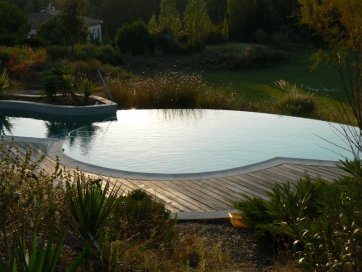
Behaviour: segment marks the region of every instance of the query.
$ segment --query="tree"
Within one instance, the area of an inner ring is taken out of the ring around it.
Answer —
[[[197,42],[204,41],[207,37],[211,30],[212,24],[208,15],[205,0],[189,0],[184,13],[184,30],[188,38],[192,42]]]
[[[65,0],[63,6],[62,11],[60,15],[60,20],[62,32],[66,41],[71,45],[72,49],[72,55],[74,50],[74,45],[75,43],[85,39],[87,35],[87,28],[84,21],[82,17],[86,4],[86,0]]]
[[[62,27],[61,23],[60,18],[59,16],[56,16],[40,26],[39,30],[37,31],[37,35],[44,41],[49,44],[54,45],[58,44],[63,44],[64,42]]]
[[[174,0],[161,0],[160,5],[159,26],[160,31],[165,31],[170,33],[171,34],[176,37],[179,36],[180,32],[182,28],[182,24],[179,13],[176,7],[176,1]]]
[[[30,30],[30,25],[24,12],[20,10],[17,6],[7,1],[0,1],[0,44],[4,43],[12,45],[17,43],[20,40],[26,38],[26,37]]]
[[[257,6],[257,0],[228,0],[228,7],[229,29],[229,34],[231,39],[239,41],[246,40],[250,38],[254,33],[250,33],[248,29],[255,21],[256,24],[255,18],[255,14]]]
[[[158,23],[156,14],[153,14],[148,23],[148,29],[151,34],[155,34],[155,33],[159,32],[159,25]]]
[[[149,49],[151,41],[150,35],[148,31],[147,27],[144,22],[140,21],[136,21],[132,23],[127,23],[123,25],[117,30],[115,40],[116,45],[122,53],[126,53],[130,52],[135,54],[140,55],[144,54],[147,49]]]
[[[326,0],[322,1],[308,0],[299,0],[301,5],[300,18],[301,23],[310,27],[322,38],[325,43],[325,49],[315,55],[317,62],[321,59],[320,57],[324,58],[337,69],[343,83],[343,89],[358,125],[359,129],[359,135],[352,135],[353,139],[349,138],[349,143],[353,144],[354,150],[362,151],[361,143],[362,129],[362,0],[350,0],[346,1],[336,0]],[[345,109],[343,109],[344,116],[348,118]]]

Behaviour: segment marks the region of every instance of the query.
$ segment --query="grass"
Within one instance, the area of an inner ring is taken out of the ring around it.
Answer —
[[[341,92],[342,85],[337,74],[333,69],[326,67],[320,67],[313,71],[311,69],[312,64],[308,57],[314,52],[309,51],[290,53],[289,61],[273,65],[272,67],[268,67],[256,69],[242,70],[208,70],[203,73],[208,82],[221,86],[231,86],[233,90],[241,92],[248,98],[265,99],[269,99],[281,95],[281,91],[273,83],[282,79],[294,83],[299,86],[301,85],[305,88],[320,89],[319,95],[330,97],[337,100],[343,100],[343,96]]]

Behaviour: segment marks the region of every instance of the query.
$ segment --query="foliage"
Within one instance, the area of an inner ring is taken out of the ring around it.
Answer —
[[[137,55],[141,55],[145,53],[146,50],[150,47],[151,39],[146,25],[141,21],[135,21],[135,22],[127,24],[122,25],[117,31],[115,39],[115,42],[120,51],[124,53],[128,53],[130,52]]]
[[[98,77],[98,72],[96,71],[100,70],[103,74],[104,73],[113,78],[115,77],[123,79],[129,79],[134,77],[134,75],[130,72],[120,67],[118,67],[112,66],[108,64],[104,64],[101,62],[97,60],[92,60],[88,61],[81,61],[65,62],[65,64],[69,66],[71,71],[77,76],[82,75],[92,78],[94,78]]]
[[[175,221],[170,219],[170,213],[165,210],[164,204],[156,201],[150,196],[142,190],[136,190],[125,196],[120,198],[121,205],[116,206],[112,213],[111,226],[118,228],[123,238],[128,238],[132,237],[146,241],[152,240],[152,244],[156,241],[167,241],[174,235],[174,227]]]
[[[74,44],[81,41],[85,39],[88,33],[83,19],[81,16],[83,14],[86,2],[85,0],[65,0],[63,4],[62,11],[60,15],[60,21],[63,37],[72,47],[72,54],[73,52],[73,48]]]
[[[78,176],[76,179],[76,184],[74,187],[68,180],[66,183],[66,193],[69,207],[70,215],[68,219],[67,224],[71,229],[80,235],[83,239],[91,244],[97,249],[99,249],[99,239],[102,231],[108,221],[113,208],[118,202],[117,194],[118,190],[114,186],[111,190],[108,182],[103,189],[100,181],[81,182],[85,180]]]
[[[45,244],[42,240],[39,244],[38,237],[34,233],[31,241],[31,245],[30,249],[27,249],[26,242],[23,234],[22,236],[17,239],[13,247],[14,255],[14,259],[10,264],[9,271],[37,272],[51,272],[56,271],[56,265],[58,264],[61,251],[63,245],[64,237],[62,237],[56,244],[54,248],[53,241],[54,237],[50,234],[48,239]]]
[[[343,89],[349,104],[353,112],[354,118],[357,122],[360,132],[362,128],[362,65],[361,61],[362,57],[362,4],[360,0],[340,1],[336,0],[324,1],[300,0],[301,8],[300,20],[302,24],[306,25],[313,29],[324,41],[326,48],[315,55],[316,64],[322,59],[327,59],[337,70],[343,83]],[[354,145],[360,146],[360,140],[351,139],[346,135],[348,141],[355,142]],[[341,114],[345,117],[347,122],[351,122],[346,113],[346,109],[342,109]]]
[[[72,91],[70,90],[69,89],[70,85],[69,85],[67,80],[68,76],[72,74],[69,67],[63,64],[59,64],[48,70],[43,73],[43,80],[42,82],[44,91],[50,102],[51,101],[53,100],[55,94],[60,90],[66,93],[67,92]],[[68,86],[68,91],[67,89]]]
[[[184,16],[183,20],[184,22],[184,31],[186,36],[189,41],[194,42],[201,42],[205,41],[210,32],[211,32],[212,24],[208,15],[205,0],[189,0],[184,12]]]
[[[248,33],[247,27],[249,26],[255,17],[256,5],[256,1],[250,0],[228,0],[229,27],[230,34],[229,32],[230,37],[234,40],[246,40],[247,38],[246,34]]]
[[[249,44],[240,44],[230,43],[226,45],[220,45],[208,46],[206,50],[209,53],[211,53],[205,64],[216,67],[220,68],[229,69],[251,68],[264,67],[274,63],[278,63],[287,60],[288,58],[287,54],[283,51],[271,48],[263,45]]]
[[[306,117],[312,117],[315,112],[315,103],[313,99],[313,93],[306,92],[299,88],[295,85],[283,80],[279,80],[274,84],[280,88],[280,89],[286,92],[286,93],[280,100],[278,104],[278,108],[282,114],[295,116]]]
[[[88,100],[90,95],[94,92],[95,86],[95,85],[90,79],[86,78],[81,78],[78,82],[76,88],[77,86],[77,91],[83,94],[84,96],[84,97],[86,104]]]
[[[28,33],[30,29],[30,26],[27,19],[26,14],[14,4],[8,1],[1,0],[0,3],[0,44],[13,45],[25,38]]]
[[[108,79],[109,88],[115,101],[120,108],[210,108],[240,108],[244,101],[241,101],[231,93],[222,92],[218,89],[207,85],[203,78],[197,74],[189,74],[170,72],[156,74],[152,77],[144,79],[140,78],[125,79],[113,78]]]
[[[176,0],[161,0],[160,3],[160,14],[158,18],[159,26],[159,32],[164,32],[169,33],[175,37],[179,36],[182,28],[182,22],[178,11],[176,7]]]
[[[61,19],[60,20],[60,16],[55,16],[48,21],[41,25],[37,31],[37,36],[44,41],[49,45],[59,45],[64,43],[64,38]]]
[[[104,63],[115,65],[123,63],[122,62],[121,54],[110,45],[99,45],[99,46],[92,44],[86,43],[88,44],[78,44],[74,45],[73,60],[82,60],[90,62],[94,60],[98,60]],[[55,45],[54,46],[50,46],[46,48],[48,54],[50,59],[54,61],[70,58],[68,57],[71,56],[71,52],[68,47]]]
[[[10,86],[10,83],[8,75],[6,68],[1,70],[0,71],[0,93],[6,89]]]
[[[43,49],[33,49],[29,47],[21,47],[17,48],[7,47],[0,47],[0,60],[8,70],[11,77],[22,80],[34,79],[39,77],[39,73],[44,66],[46,61],[46,51]]]
[[[308,177],[303,178],[293,187],[288,183],[275,185],[269,194],[269,200],[264,201],[258,198],[247,198],[235,204],[242,211],[247,221],[252,223],[251,227],[256,230],[258,235],[262,237],[270,236],[277,237],[286,237],[289,242],[294,241],[294,250],[299,259],[299,265],[307,271],[360,271],[362,252],[362,235],[361,230],[362,224],[361,211],[362,204],[361,175],[357,176],[343,177],[332,183],[321,180],[312,180]],[[352,165],[357,166],[353,162],[345,164],[348,169]]]

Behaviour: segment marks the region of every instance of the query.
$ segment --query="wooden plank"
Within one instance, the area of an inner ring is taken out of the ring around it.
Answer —
[[[322,178],[324,178],[328,180],[334,180],[338,178],[338,176],[336,174],[329,172],[328,171],[318,167],[319,168],[317,168],[313,166],[303,166],[303,168],[316,173],[320,174]]]
[[[295,181],[300,179],[300,174],[291,173],[289,170],[284,169],[280,167],[274,167],[272,168],[268,168],[266,173],[271,173],[276,174],[281,177],[282,177],[284,183],[285,182],[290,182],[294,183]]]
[[[202,183],[214,188],[222,193],[227,201],[234,201],[240,199],[243,192],[239,191],[236,190],[229,187],[229,188],[225,186],[226,185],[221,182],[217,179],[213,178],[211,179],[207,179],[201,180]]]
[[[183,190],[183,189],[178,186],[174,186],[172,182],[170,181],[149,181],[153,184],[164,190],[176,195],[177,195],[177,197],[182,199],[193,205],[198,209],[200,210],[207,211],[214,210],[212,206],[209,206],[204,203],[204,201],[202,201],[188,191]]]
[[[268,182],[263,181],[248,174],[242,174],[244,175],[234,176],[237,177],[242,177],[244,179],[248,180],[253,183],[260,185],[258,186],[266,187],[270,189],[272,189],[274,185],[274,183]]]
[[[214,199],[205,197],[205,194],[200,193],[199,191],[187,186],[181,182],[176,182],[172,181],[167,184],[167,186],[172,188],[181,193],[193,199],[197,202],[201,203],[206,206],[210,210],[216,210],[220,209],[220,205],[217,201],[213,201],[213,200]]]
[[[257,191],[261,194],[265,195],[266,193],[267,192],[271,190],[270,187],[262,185],[258,184],[260,183],[253,182],[241,175],[237,176],[227,177],[227,178],[236,182],[240,184],[242,184],[249,187],[249,188]]]
[[[229,204],[222,196],[214,192],[208,188],[203,186],[200,186],[199,182],[196,180],[190,181],[187,180],[181,181],[194,190],[196,190],[203,194],[207,195],[208,197],[213,199],[221,204],[222,204],[223,209],[225,209],[229,208],[230,205]]]
[[[222,180],[229,183],[230,184],[234,185],[235,187],[244,192],[248,195],[257,196],[263,198],[265,197],[265,193],[264,191],[260,191],[259,188],[256,187],[245,182],[236,181],[231,178],[227,177],[223,178],[219,178],[219,180]]]
[[[171,188],[166,189],[162,188],[158,184],[148,180],[146,181],[142,181],[140,187],[144,188],[151,189],[156,193],[158,193],[164,197],[166,197],[174,203],[178,205],[184,209],[186,211],[207,211],[207,209],[202,208],[190,198],[174,190],[169,189]]]

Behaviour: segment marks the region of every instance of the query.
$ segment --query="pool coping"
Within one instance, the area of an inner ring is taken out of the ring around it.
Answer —
[[[9,100],[0,100],[0,106],[1,110],[8,110],[28,112],[47,114],[55,116],[92,116],[112,114],[116,115],[117,109],[117,104],[109,100],[102,97],[96,96],[90,96],[103,104],[95,105],[79,106],[57,105],[29,101]],[[21,97],[37,97],[40,95],[15,95]]]
[[[65,155],[62,150],[64,140],[52,138],[39,138],[15,136],[3,136],[6,141],[10,141],[13,137],[15,141],[26,143],[36,143],[41,144],[47,147],[47,156],[54,160],[59,159],[62,166],[73,168],[78,168],[85,172],[92,174],[96,174],[107,177],[135,179],[135,182],[144,180],[170,181],[183,180],[198,180],[212,178],[233,176],[240,174],[244,174],[265,169],[285,163],[294,164],[334,167],[339,163],[337,161],[317,160],[308,159],[288,158],[277,157],[272,159],[249,165],[232,169],[212,172],[193,174],[180,174],[176,175],[170,174],[160,174],[138,173],[110,169],[77,161]],[[229,218],[228,213],[236,211],[236,210],[232,208],[228,210],[220,210],[201,212],[171,212],[171,218],[174,218],[178,221],[204,221],[225,220]]]
[[[338,161],[293,158],[277,157],[249,165],[224,170],[196,173],[174,174],[153,173],[139,172],[133,172],[108,168],[79,161],[68,156],[63,151],[63,144],[64,140],[56,140],[54,139],[48,144],[47,155],[54,160],[58,157],[64,166],[72,168],[79,168],[86,172],[116,178],[127,178],[134,179],[166,181],[175,180],[193,180],[213,178],[224,177],[238,175],[256,171],[271,167],[285,163],[289,163],[309,165],[328,166],[335,166]]]

